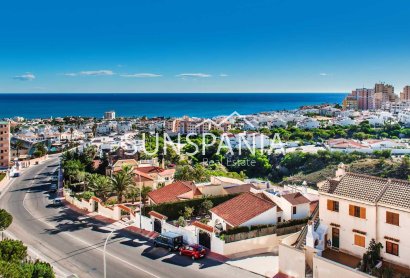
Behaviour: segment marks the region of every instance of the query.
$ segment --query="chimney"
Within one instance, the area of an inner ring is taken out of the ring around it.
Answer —
[[[345,164],[341,163],[338,165],[338,169],[337,169],[335,174],[335,178],[338,179],[342,178],[346,173],[347,166]]]

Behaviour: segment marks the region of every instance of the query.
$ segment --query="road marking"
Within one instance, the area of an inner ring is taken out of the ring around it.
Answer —
[[[115,259],[125,264],[143,272],[153,277],[160,278],[160,276],[158,276],[149,271],[144,269],[129,262],[115,255],[108,252],[106,252],[106,255],[110,256]],[[54,229],[56,229],[56,227],[50,223],[42,219],[35,217],[31,211],[26,207],[25,203],[26,197],[29,194],[25,193],[23,200],[23,206],[24,208],[33,218]],[[73,235],[69,233],[65,232],[60,232],[70,237],[79,242],[81,242],[89,247],[92,247],[92,245],[84,240]],[[94,250],[97,250],[103,253],[103,249],[99,248],[95,248]],[[34,178],[31,182],[30,187],[32,187],[34,183]],[[30,193],[30,188],[26,191]],[[37,174],[36,173],[35,178],[39,175]],[[41,172],[43,171],[38,171]]]

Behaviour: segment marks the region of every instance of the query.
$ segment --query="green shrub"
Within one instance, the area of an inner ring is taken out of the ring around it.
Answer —
[[[0,242],[0,260],[6,261],[9,262],[16,262],[21,261],[25,259],[27,255],[27,248],[28,247],[24,246],[23,242],[18,240],[5,239],[1,241]]]
[[[84,192],[78,196],[80,200],[81,198],[86,200],[87,200],[87,201],[91,199],[91,197],[95,196],[94,195],[94,192],[88,191],[86,191]]]
[[[306,224],[308,222],[309,218],[308,216],[307,218],[299,219],[295,219],[283,222],[281,222],[277,224],[277,228],[281,228],[293,226],[302,224]]]
[[[145,206],[144,215],[147,216],[150,211],[155,211],[164,215],[168,217],[168,220],[177,220],[181,216],[183,216],[183,212],[185,211],[185,207],[189,207],[193,208],[196,213],[200,212],[202,204],[205,200],[210,200],[214,206],[216,206],[230,199],[237,196],[237,194],[229,194],[231,195],[213,196],[209,196],[207,197],[181,201],[169,203],[164,203],[156,205],[151,205]]]

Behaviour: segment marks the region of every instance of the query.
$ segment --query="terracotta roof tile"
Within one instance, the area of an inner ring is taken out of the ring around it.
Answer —
[[[221,204],[209,210],[214,213],[223,219],[231,225],[238,226],[257,216],[266,211],[276,206],[273,202],[263,199],[253,194],[248,192],[249,193],[244,193]]]
[[[198,221],[196,221],[192,223],[192,225],[204,230],[205,230],[212,233],[213,231],[213,227],[206,224],[202,223]]]
[[[331,180],[327,182],[321,187],[320,191],[332,194],[350,198],[375,203],[384,191],[389,180],[382,178],[360,174],[354,173],[346,173],[341,179],[340,181]]]
[[[170,202],[175,202],[180,200],[179,196],[189,192],[192,191],[194,196],[199,195],[201,194],[194,184],[192,183],[194,182],[186,181],[179,181],[172,183],[161,188],[153,191],[148,194],[149,198],[156,204]]]
[[[149,215],[162,220],[166,220],[167,218],[168,217],[155,211],[151,211],[148,213]]]
[[[297,205],[301,204],[310,203],[310,200],[308,199],[300,193],[298,191],[297,193],[293,193],[287,194],[280,196],[283,198],[293,205]]]
[[[342,177],[340,181],[330,180],[324,183],[320,190],[320,191],[332,194],[368,202],[393,206],[408,209],[410,209],[410,182],[405,180],[393,179],[389,179],[354,173],[348,173]]]

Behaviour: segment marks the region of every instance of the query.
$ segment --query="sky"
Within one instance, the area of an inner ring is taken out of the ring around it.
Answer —
[[[45,0],[39,1],[21,0],[17,1],[1,1],[0,10],[0,93],[39,92],[57,93],[100,92],[326,92],[347,92],[357,87],[372,87],[375,82],[383,81],[394,85],[396,94],[410,82],[410,0],[376,1],[359,0],[351,1],[233,0],[188,0],[119,0],[115,1],[95,0]]]

